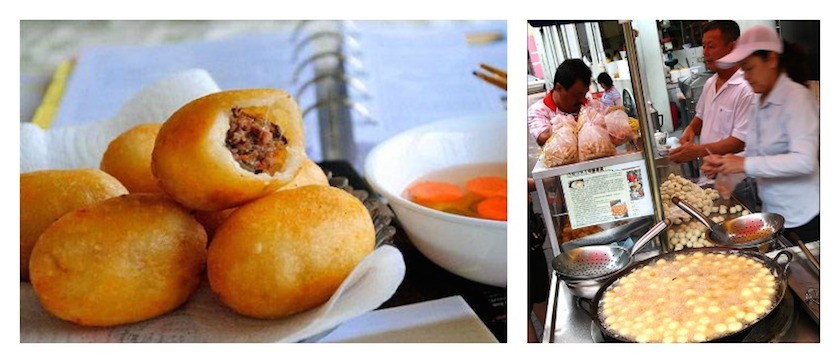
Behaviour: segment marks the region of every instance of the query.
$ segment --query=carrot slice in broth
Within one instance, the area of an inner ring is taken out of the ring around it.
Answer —
[[[502,197],[492,197],[484,200],[477,205],[477,211],[480,217],[488,219],[507,221],[507,199]]]
[[[442,182],[425,181],[413,184],[406,190],[408,197],[413,201],[419,203],[451,202],[462,198],[465,194],[464,190],[456,185]]]
[[[466,184],[466,187],[468,191],[482,196],[486,198],[495,197],[507,197],[507,183],[506,179],[497,177],[478,177],[469,180]]]

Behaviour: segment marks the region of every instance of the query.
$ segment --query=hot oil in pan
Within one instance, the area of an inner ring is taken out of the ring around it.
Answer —
[[[746,335],[746,329],[765,317],[778,303],[785,286],[775,275],[778,271],[760,260],[763,256],[755,257],[725,249],[707,249],[703,251],[682,252],[664,256],[638,266],[632,272],[618,276],[605,291],[596,296],[600,324],[621,339],[644,342],[649,341],[676,342],[705,341]]]
[[[792,329],[796,317],[793,299],[789,290],[778,306],[769,314],[763,319],[754,325],[748,330],[746,335],[740,334],[725,342],[764,343],[790,342],[794,340],[794,329]],[[621,342],[611,337],[606,336],[602,333],[597,324],[593,322],[590,328],[591,336],[594,343],[614,343]]]

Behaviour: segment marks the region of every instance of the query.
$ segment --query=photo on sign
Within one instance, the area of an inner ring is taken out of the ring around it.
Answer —
[[[628,209],[626,203],[619,199],[620,200],[614,200],[610,201],[611,211],[613,216],[617,219],[623,218],[628,216]]]
[[[642,199],[645,195],[642,182],[641,171],[640,169],[634,169],[627,172],[627,179],[630,191],[630,197],[633,201]]]

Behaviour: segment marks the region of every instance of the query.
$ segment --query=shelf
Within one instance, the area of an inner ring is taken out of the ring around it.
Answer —
[[[532,172],[533,178],[540,179],[549,178],[585,170],[640,160],[644,159],[642,151],[633,151],[628,153],[571,164],[548,168],[543,163],[541,159],[537,162]]]

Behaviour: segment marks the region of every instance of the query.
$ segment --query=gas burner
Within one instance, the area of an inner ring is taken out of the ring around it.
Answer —
[[[789,288],[777,307],[769,314],[757,323],[751,327],[749,333],[739,342],[752,343],[757,343],[768,342],[773,343],[793,341],[794,329],[792,329],[797,317],[794,300]],[[592,321],[590,330],[593,342],[600,343],[608,342],[613,343],[619,341],[604,336],[596,323]]]

